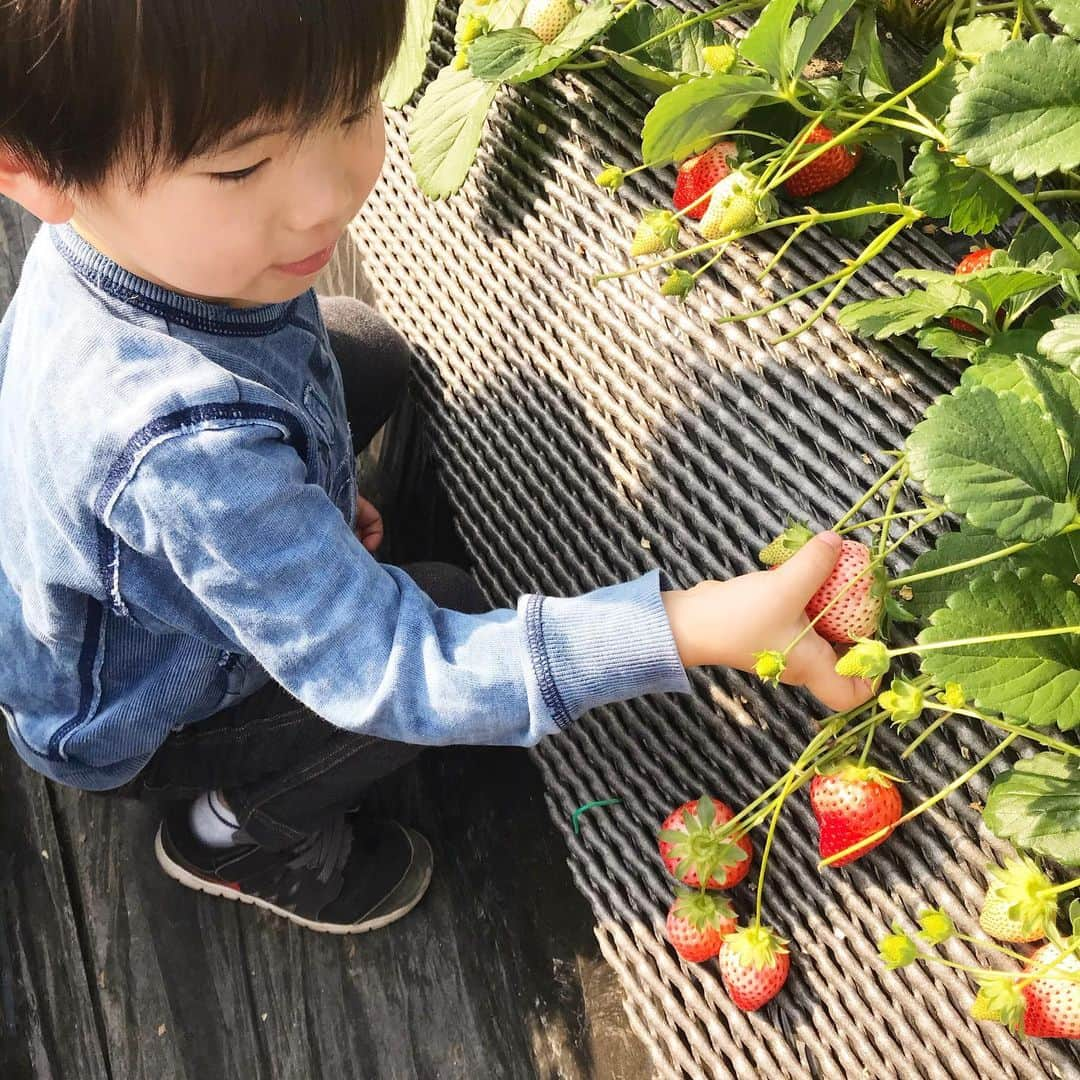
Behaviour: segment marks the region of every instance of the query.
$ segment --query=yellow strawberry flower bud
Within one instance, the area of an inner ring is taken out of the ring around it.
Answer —
[[[461,49],[455,56],[451,65],[454,70],[458,71],[466,69],[469,65],[469,63],[466,49]]]
[[[947,682],[941,697],[941,701],[951,709],[960,709],[966,707],[966,696],[960,684],[953,682]]]
[[[950,917],[942,909],[929,909],[920,913],[918,920],[921,930],[920,937],[932,945],[937,945],[949,939],[955,931],[954,925]]]
[[[737,52],[729,43],[707,47],[702,50],[702,56],[705,63],[710,70],[717,73],[727,73],[732,69],[737,59]]]
[[[764,682],[776,684],[786,668],[786,661],[783,653],[771,650],[754,653],[755,667],[755,672]]]
[[[880,641],[863,639],[855,643],[836,663],[835,669],[838,674],[848,677],[874,678],[887,672],[890,665],[890,658],[888,648]]]
[[[482,16],[470,15],[466,20],[459,39],[462,44],[468,44],[489,30],[489,23],[487,18]]]
[[[914,961],[918,954],[917,946],[913,939],[899,929],[898,925],[894,923],[892,928],[894,933],[883,938],[879,943],[879,954],[890,971],[907,965]]]

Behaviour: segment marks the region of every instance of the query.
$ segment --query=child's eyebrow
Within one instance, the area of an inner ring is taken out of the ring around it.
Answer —
[[[282,134],[289,129],[281,126],[259,126],[246,132],[236,133],[228,136],[212,148],[200,156],[208,157],[226,154],[241,148],[252,142],[270,135]]]

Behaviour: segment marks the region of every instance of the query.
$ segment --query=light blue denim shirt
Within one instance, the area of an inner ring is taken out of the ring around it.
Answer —
[[[652,692],[690,690],[662,603],[659,570],[570,599],[527,594],[512,608],[472,616],[438,608],[401,569],[378,563],[354,536],[355,472],[340,376],[312,291],[286,303],[239,310],[186,298],[130,274],[66,227],[43,227],[32,244],[15,297],[0,326],[0,693],[12,742],[26,763],[55,780],[92,790],[118,786],[136,774],[173,729],[201,720],[274,679],[323,718],[342,728],[416,744],[533,744],[596,705]]]

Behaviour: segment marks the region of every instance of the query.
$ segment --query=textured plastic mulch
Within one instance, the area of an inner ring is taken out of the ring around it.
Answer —
[[[406,124],[413,107],[389,115],[390,143],[385,175],[353,229],[382,309],[416,343],[422,416],[462,534],[492,603],[510,606],[523,591],[570,595],[662,566],[680,586],[755,569],[754,553],[791,513],[825,527],[875,479],[929,401],[955,384],[959,371],[910,349],[883,352],[851,339],[826,320],[786,345],[769,342],[809,313],[806,303],[745,325],[712,326],[716,318],[766,301],[831,272],[857,248],[817,234],[802,237],[776,275],[755,284],[778,239],[733,248],[684,304],[658,296],[656,272],[592,288],[590,275],[621,267],[637,216],[670,192],[673,169],[637,173],[614,198],[591,181],[602,160],[635,166],[635,135],[650,102],[632,83],[605,72],[587,72],[505,92],[497,99],[475,167],[462,191],[444,203],[429,202],[417,191],[408,166]],[[908,922],[926,905],[942,905],[965,932],[975,933],[987,862],[1001,847],[981,826],[974,804],[986,795],[991,769],[861,861],[841,870],[816,870],[816,833],[804,791],[790,800],[774,846],[765,898],[765,918],[791,940],[792,973],[783,994],[756,1015],[741,1014],[727,999],[714,963],[685,966],[663,940],[663,920],[673,892],[654,845],[657,826],[672,806],[705,790],[739,807],[772,781],[801,750],[823,711],[792,690],[771,691],[736,671],[697,669],[691,695],[658,696],[596,710],[532,751],[545,779],[552,816],[566,837],[574,879],[593,907],[602,951],[620,976],[629,1019],[663,1077],[1067,1077],[1080,1075],[1080,1058],[1070,1044],[1014,1038],[998,1025],[978,1024],[966,1015],[975,989],[965,974],[941,966],[885,971],[875,946],[895,918]],[[875,746],[882,764],[908,778],[908,806],[962,773],[991,746],[983,732],[955,726],[900,764],[900,739],[884,731]],[[847,298],[894,291],[893,275],[902,265],[943,266],[949,262],[935,240],[920,233],[900,244],[863,273]],[[440,66],[451,58],[451,10],[440,10],[433,55]],[[569,815],[583,803],[610,797],[623,803],[586,812],[576,836]],[[752,916],[756,870],[733,896],[743,916]],[[966,946],[947,945],[944,954],[962,963],[980,962]],[[922,549],[911,545],[897,565],[906,565]]]

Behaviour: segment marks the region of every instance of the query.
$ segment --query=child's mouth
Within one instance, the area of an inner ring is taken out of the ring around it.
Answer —
[[[297,262],[277,265],[275,269],[287,274],[298,276],[304,276],[317,272],[330,261],[336,245],[332,244],[327,247]]]

